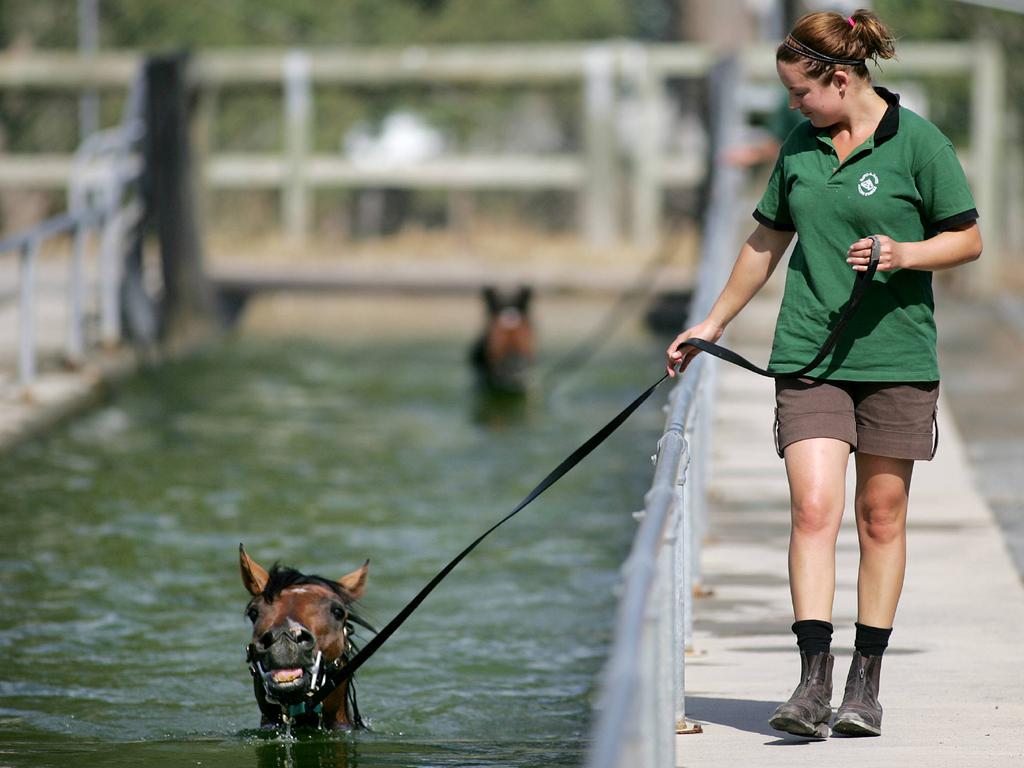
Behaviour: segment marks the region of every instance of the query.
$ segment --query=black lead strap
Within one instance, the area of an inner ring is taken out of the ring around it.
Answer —
[[[309,706],[315,705],[331,694],[338,685],[353,674],[404,622],[433,590],[458,564],[490,534],[522,510],[576,466],[622,425],[634,411],[647,400],[668,376],[667,372],[627,406],[609,422],[565,459],[542,480],[513,510],[484,532],[457,555],[421,589],[419,593],[344,666],[332,672],[327,683],[312,699]]]
[[[877,269],[880,253],[880,242],[877,236],[871,235],[872,247],[870,259],[867,269],[858,273],[850,297],[834,327],[814,358],[806,365],[795,371],[779,372],[762,369],[733,351],[711,342],[697,338],[685,340],[680,346],[691,346],[759,375],[772,378],[798,378],[805,375],[817,367],[833,348],[861,301]]]
[[[339,685],[354,674],[389,638],[407,619],[445,577],[489,535],[517,514],[569,472],[619,428],[654,392],[668,377],[667,373],[637,397],[601,429],[576,449],[554,469],[509,513],[489,528],[459,553],[421,589],[419,593],[344,666],[329,670],[325,683],[308,701],[307,708],[313,708],[333,693]],[[801,376],[816,367],[832,348],[858,305],[877,268],[880,246],[878,238],[872,235],[873,245],[868,270],[858,273],[851,296],[834,328],[813,361],[797,371],[784,373],[770,372],[756,366],[732,351],[713,343],[698,339],[686,340],[682,345],[689,345],[758,374],[775,378]]]

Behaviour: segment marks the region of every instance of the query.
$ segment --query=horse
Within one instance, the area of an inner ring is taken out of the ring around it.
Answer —
[[[522,395],[527,389],[529,367],[534,357],[534,335],[529,313],[532,290],[527,286],[521,287],[512,294],[503,293],[488,285],[482,291],[486,312],[486,326],[471,348],[470,359],[482,387],[488,391],[499,394]]]
[[[269,572],[254,561],[240,544],[239,559],[242,582],[252,597],[246,606],[245,615],[252,623],[252,634],[246,655],[254,685],[254,692],[261,714],[261,727],[291,725],[350,730],[365,727],[358,709],[353,681],[347,678],[317,706],[309,708],[306,700],[316,694],[327,680],[328,672],[342,667],[358,650],[353,641],[354,624],[374,630],[358,613],[355,604],[365,593],[369,561],[337,581],[314,575],[307,575],[295,569],[275,563]]]

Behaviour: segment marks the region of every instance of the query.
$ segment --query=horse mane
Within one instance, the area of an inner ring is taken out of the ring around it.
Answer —
[[[275,562],[268,573],[268,580],[260,596],[269,604],[284,590],[292,586],[305,585],[316,585],[324,587],[336,594],[347,606],[355,602],[353,597],[336,581],[312,574],[306,574],[294,568]]]
[[[350,622],[376,633],[376,629],[356,610],[356,599],[336,581],[314,574],[306,574],[294,568],[275,562],[268,573],[268,579],[260,596],[269,604],[284,590],[292,586],[307,585],[316,585],[328,589],[342,600],[349,612],[348,618]],[[360,715],[356,698],[355,679],[350,676],[346,699],[346,708],[351,723],[357,728],[366,727]],[[356,653],[359,649],[350,634],[349,642]],[[344,652],[342,658],[348,660],[349,654]]]

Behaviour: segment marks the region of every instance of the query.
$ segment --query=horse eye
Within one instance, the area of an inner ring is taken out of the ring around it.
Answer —
[[[339,621],[342,621],[346,618],[347,612],[344,607],[338,604],[331,605],[331,613],[334,618]]]
[[[258,617],[259,613],[258,609],[254,606],[251,606],[247,609],[246,614],[247,618],[253,623],[255,623]]]

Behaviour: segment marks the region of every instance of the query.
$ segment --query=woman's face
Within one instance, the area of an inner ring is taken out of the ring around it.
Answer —
[[[834,124],[840,120],[843,114],[842,110],[844,102],[840,95],[837,75],[826,81],[810,78],[805,73],[802,63],[777,61],[777,70],[779,78],[789,93],[789,109],[799,109],[811,122],[814,127],[823,128]]]

